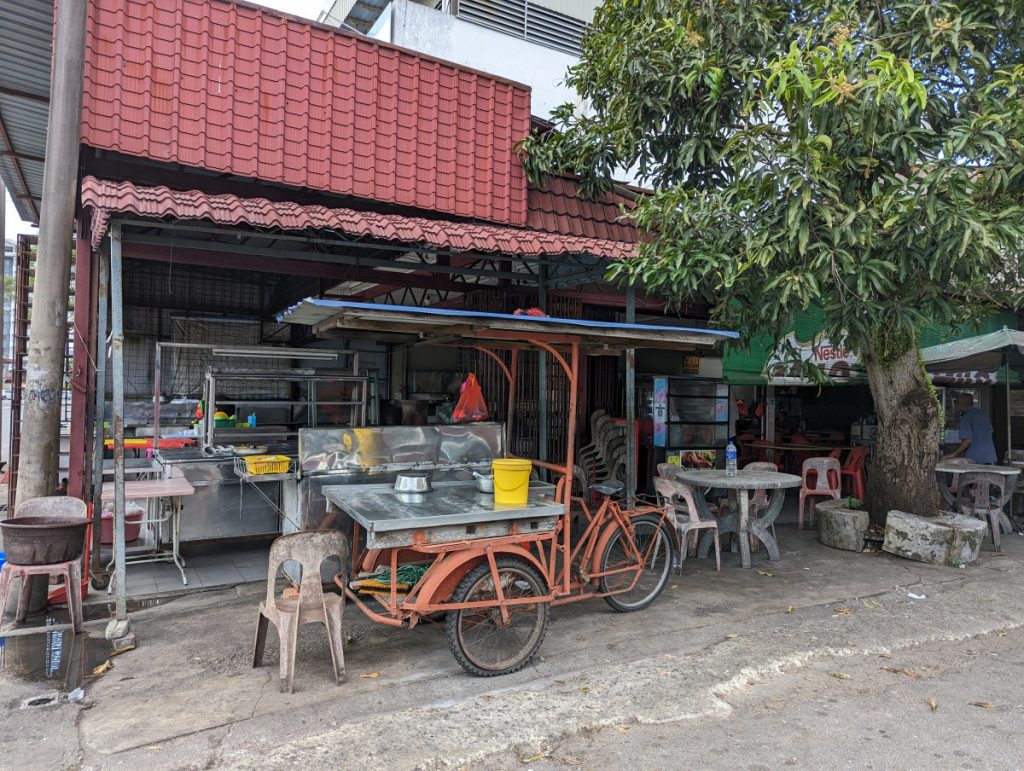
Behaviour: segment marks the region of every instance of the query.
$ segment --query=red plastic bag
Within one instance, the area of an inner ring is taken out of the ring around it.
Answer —
[[[488,421],[489,415],[482,391],[474,373],[470,373],[462,385],[460,391],[461,395],[453,412],[453,423],[462,423]]]

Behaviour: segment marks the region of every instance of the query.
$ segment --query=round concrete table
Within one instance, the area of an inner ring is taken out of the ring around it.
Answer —
[[[780,559],[778,548],[770,529],[781,510],[784,501],[786,488],[798,487],[802,484],[799,476],[779,472],[739,470],[735,476],[728,476],[724,470],[689,470],[681,468],[672,472],[674,479],[690,487],[696,506],[702,519],[709,519],[713,517],[701,492],[703,488],[712,488],[734,490],[739,503],[739,514],[730,513],[717,520],[719,533],[738,533],[742,567],[747,568],[751,567],[749,534],[753,534],[764,544],[769,556],[769,560],[776,561]],[[762,515],[750,521],[750,494],[756,490],[766,490],[770,493],[769,505]],[[713,542],[712,533],[706,533],[700,544],[699,555],[706,556]]]

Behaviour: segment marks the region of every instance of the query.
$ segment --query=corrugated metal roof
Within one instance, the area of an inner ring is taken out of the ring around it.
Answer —
[[[53,3],[36,0],[4,0],[0,5],[0,173],[23,220],[38,222],[38,209],[42,191],[42,159],[45,153],[49,92],[54,8]]]
[[[629,243],[639,243],[642,239],[633,222],[624,215],[624,209],[628,212],[635,204],[627,198],[610,193],[603,195],[597,202],[577,196],[577,181],[569,177],[549,176],[542,185],[528,185],[528,227],[551,232],[621,241]]]
[[[226,0],[91,0],[82,125],[83,142],[91,147],[242,176],[518,226],[526,224],[526,181],[513,147],[530,129],[530,95],[527,87],[348,33]]]
[[[671,326],[636,324],[450,309],[431,307],[411,307],[314,298],[307,298],[279,316],[280,321],[314,326],[333,322],[339,328],[354,327],[369,330],[378,324],[380,329],[415,335],[473,337],[481,330],[503,331],[520,334],[525,338],[531,334],[573,335],[589,346],[615,348],[691,348],[697,346],[712,346],[727,339],[738,339],[738,333],[732,331]]]
[[[267,200],[263,198],[241,198],[232,194],[213,195],[197,191],[175,191],[165,187],[142,187],[129,182],[109,182],[88,176],[83,179],[81,193],[82,206],[94,208],[92,246],[99,246],[111,214],[119,212],[133,213],[141,217],[159,219],[206,220],[225,225],[248,225],[252,227],[288,231],[333,230],[356,236],[462,252],[477,252],[529,256],[583,254],[610,259],[621,259],[634,255],[635,244],[543,232],[527,229],[441,220]]]

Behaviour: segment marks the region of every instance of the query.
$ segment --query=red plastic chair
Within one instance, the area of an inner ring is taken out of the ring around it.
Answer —
[[[758,451],[751,443],[756,439],[753,434],[744,433],[737,436],[736,441],[738,452],[738,463],[741,467],[750,462],[756,461],[758,457]]]
[[[771,448],[772,442],[761,439],[756,439],[750,443],[751,447],[755,450],[756,454],[757,462],[768,462],[767,455],[768,450]]]
[[[835,449],[829,453],[828,457],[841,461],[841,458],[843,451],[842,449]]]
[[[796,451],[792,451],[788,460],[791,463],[794,470],[802,468],[804,461],[815,456],[814,451]],[[791,436],[790,443],[796,445],[809,445],[810,441],[807,437],[801,434]]]
[[[810,497],[830,497],[838,501],[841,497],[841,467],[839,461],[833,458],[820,457],[806,459],[802,466],[802,484],[799,495],[798,529],[802,529],[806,499]],[[814,518],[813,500],[808,522],[813,526]]]
[[[868,452],[868,448],[861,446],[852,448],[841,468],[841,476],[843,481],[849,480],[854,497],[862,501],[865,499],[865,462]]]

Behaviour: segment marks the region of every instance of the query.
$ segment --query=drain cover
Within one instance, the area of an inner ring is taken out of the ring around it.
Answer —
[[[54,706],[58,704],[60,700],[60,693],[57,691],[51,691],[41,694],[23,699],[21,703],[21,708],[32,708]]]

